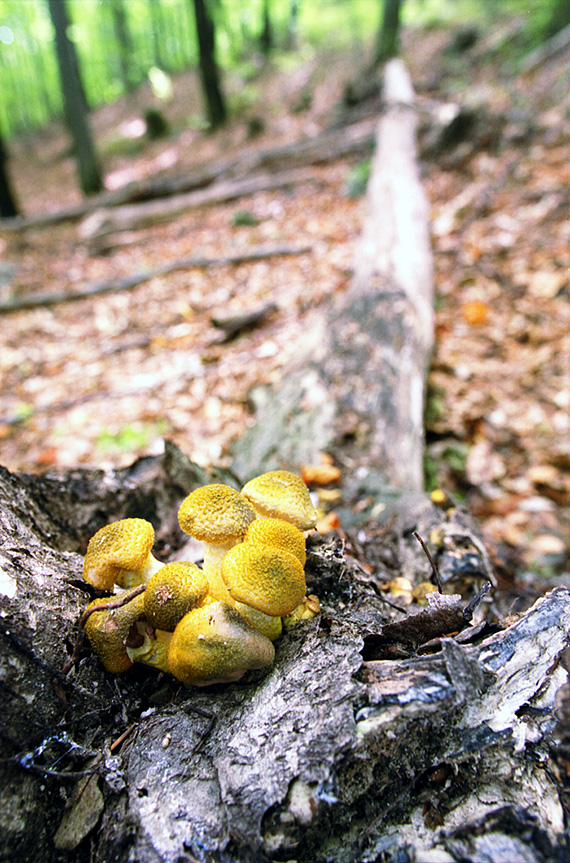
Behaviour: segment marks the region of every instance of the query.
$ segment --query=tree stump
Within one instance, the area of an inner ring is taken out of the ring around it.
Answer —
[[[175,523],[176,504],[194,487],[211,479],[170,444],[162,457],[141,460],[119,472],[75,471],[67,476],[29,477],[0,473],[2,700],[0,842],[5,859],[47,861],[248,861],[474,861],[551,860],[562,845],[563,813],[548,768],[543,742],[552,725],[554,698],[566,676],[559,661],[569,638],[570,592],[556,588],[517,619],[470,624],[469,598],[491,574],[485,552],[471,545],[469,573],[443,565],[450,543],[439,552],[450,590],[460,584],[465,596],[438,596],[420,612],[397,611],[380,588],[401,574],[418,584],[430,568],[411,532],[455,536],[453,552],[461,564],[459,535],[480,543],[469,517],[456,509],[437,507],[422,495],[404,495],[377,543],[378,563],[372,576],[346,555],[341,541],[310,540],[307,567],[308,587],[322,599],[322,616],[299,624],[278,640],[275,666],[267,673],[253,672],[236,684],[187,690],[174,679],[139,665],[116,677],[107,673],[87,646],[77,669],[66,676],[60,671],[70,656],[79,615],[91,596],[81,577],[82,550],[100,520],[146,514],[158,528],[158,554],[171,558],[184,541]],[[197,752],[211,714],[217,721]]]

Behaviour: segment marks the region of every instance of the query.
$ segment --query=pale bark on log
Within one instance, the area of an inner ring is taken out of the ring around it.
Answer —
[[[159,527],[159,554],[170,557],[182,540],[175,523],[177,502],[197,484],[231,477],[210,475],[190,463],[174,446],[168,446],[164,456],[142,460],[118,472],[78,471],[63,477],[26,477],[0,473],[1,627],[2,733],[0,739],[0,853],[3,859],[58,863],[168,863],[199,860],[208,863],[296,860],[300,863],[363,863],[374,860],[425,863],[511,863],[516,859],[539,863],[564,859],[563,816],[557,793],[545,765],[544,737],[552,727],[554,699],[566,675],[559,663],[570,628],[570,591],[560,587],[537,602],[527,613],[498,625],[465,626],[457,637],[440,637],[423,656],[421,625],[385,604],[373,585],[402,574],[416,582],[425,579],[426,562],[410,530],[464,532],[478,542],[472,523],[461,511],[445,511],[420,495],[403,495],[380,544],[386,557],[373,576],[366,576],[344,556],[341,542],[311,541],[307,566],[308,586],[322,598],[323,616],[292,629],[279,640],[275,665],[267,674],[254,673],[235,684],[183,692],[174,680],[139,666],[120,676],[107,675],[87,647],[76,672],[64,679],[60,670],[70,653],[78,615],[89,599],[81,574],[81,550],[101,521],[144,515]],[[447,636],[446,621],[456,629],[467,599],[445,597],[423,613],[425,620],[441,614],[440,636]],[[217,722],[198,753],[194,751],[208,721],[190,708],[214,712]],[[489,576],[486,560],[479,556],[479,578]]]
[[[319,311],[309,317],[302,342],[275,393],[261,393],[261,404],[253,430],[237,444],[234,464],[241,475],[250,476],[262,467],[314,463],[323,450],[341,448],[349,454],[351,470],[371,464],[384,474],[385,483],[401,488],[421,489],[423,471],[423,397],[433,337],[432,306],[433,279],[427,204],[418,173],[415,138],[416,120],[411,83],[405,67],[399,59],[386,65],[384,87],[384,112],[378,124],[376,148],[368,190],[368,209],[350,288],[325,315]],[[349,437],[355,441],[351,448],[346,444]]]

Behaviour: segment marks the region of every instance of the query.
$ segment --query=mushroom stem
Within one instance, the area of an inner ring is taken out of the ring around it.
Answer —
[[[165,672],[169,672],[167,657],[168,649],[172,635],[172,633],[161,630],[156,630],[149,632],[149,628],[143,624],[137,624],[138,633],[144,637],[142,645],[138,647],[126,647],[126,651],[132,662],[140,662],[144,664],[158,669]]]
[[[149,553],[147,560],[143,568],[137,571],[127,570],[120,570],[115,581],[115,592],[118,593],[124,590],[128,590],[148,582],[152,575],[159,571],[165,564],[159,561]]]
[[[239,543],[236,539],[228,542],[219,544],[215,544],[204,542],[203,547],[204,558],[202,569],[209,586],[208,592],[211,599],[225,602],[231,605],[234,604],[229,592],[229,590],[222,577],[222,562],[227,552],[233,547]]]

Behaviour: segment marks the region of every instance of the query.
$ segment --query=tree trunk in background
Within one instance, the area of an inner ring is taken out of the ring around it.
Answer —
[[[151,25],[154,60],[155,65],[168,72],[168,65],[163,48],[162,26],[160,4],[160,0],[149,0],[149,4]]]
[[[566,0],[557,0],[553,6],[550,18],[546,28],[546,36],[551,37],[570,24],[570,3]]]
[[[3,219],[18,215],[18,208],[14,196],[12,192],[10,183],[6,168],[7,155],[2,138],[0,136],[0,215]]]
[[[134,88],[135,84],[135,78],[133,74],[132,65],[133,50],[126,12],[124,4],[124,0],[111,0],[110,7],[113,27],[117,44],[117,51],[121,78],[125,92],[128,92]]]
[[[270,0],[264,0],[262,14],[262,28],[259,39],[261,49],[263,54],[266,56],[270,53],[274,46],[274,38],[270,14]]]
[[[64,0],[48,0],[49,9],[55,32],[55,44],[63,96],[66,121],[72,136],[79,180],[82,191],[87,195],[100,191],[103,185],[100,170],[94,148],[88,118],[88,109],[80,75],[78,60],[74,45],[68,37],[67,33],[70,23]]]
[[[398,55],[399,47],[400,14],[401,0],[383,0],[384,4],[382,22],[378,31],[373,60],[373,67],[377,66],[394,56]]]
[[[199,49],[199,64],[204,98],[209,122],[213,130],[223,124],[227,118],[227,113],[219,82],[219,72],[215,57],[215,29],[213,20],[208,11],[205,0],[193,0],[197,37]]]

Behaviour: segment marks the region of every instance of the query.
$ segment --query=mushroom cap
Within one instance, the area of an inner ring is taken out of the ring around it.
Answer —
[[[107,670],[114,673],[119,673],[127,670],[133,664],[126,650],[128,641],[133,627],[139,621],[144,620],[144,594],[139,594],[121,607],[114,609],[105,609],[90,615],[85,624],[85,632],[94,651],[100,659]],[[107,598],[97,598],[86,607],[89,609],[108,602]]]
[[[208,592],[208,582],[203,572],[195,563],[183,562],[174,562],[165,565],[149,579],[144,596],[144,607],[147,620],[156,629],[173,632],[181,618],[195,607],[199,606],[204,600]]]
[[[168,651],[169,670],[176,678],[189,685],[202,686],[238,680],[247,670],[262,668],[270,665],[274,658],[274,648],[270,640],[249,626],[236,610],[224,603],[219,601],[194,609],[184,616],[173,633]]]
[[[197,489],[190,493],[181,504],[178,515],[180,526],[183,531],[199,540],[213,544],[220,544],[241,539],[250,523],[255,519],[256,514],[251,504],[236,490],[226,485],[214,483]]]
[[[279,518],[257,519],[249,526],[244,538],[244,542],[250,542],[282,549],[297,557],[303,567],[306,561],[305,540],[303,532],[289,522]]]
[[[265,636],[271,641],[275,640],[281,635],[283,627],[281,617],[277,616],[270,616],[259,611],[244,603],[235,602],[235,607],[244,620],[254,629]]]
[[[282,470],[276,470],[261,475],[249,481],[243,488],[241,494],[251,502],[258,514],[267,517],[279,518],[291,523],[301,530],[309,530],[316,526],[317,514],[311,501],[308,489],[300,477],[288,471]]]
[[[291,612],[303,599],[306,587],[303,567],[297,557],[282,549],[246,542],[235,546],[226,553],[222,563],[222,576],[233,599],[271,616],[282,616]]]
[[[122,570],[137,571],[144,569],[154,542],[154,530],[151,522],[138,518],[128,518],[104,526],[90,539],[84,561],[83,572],[84,580],[98,589],[111,591]]]

